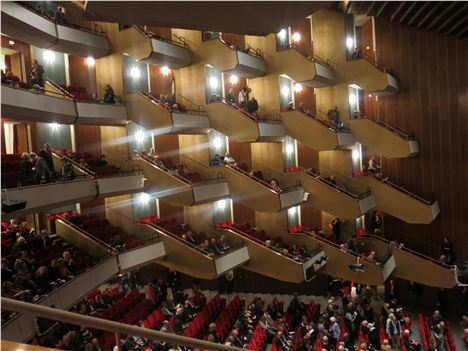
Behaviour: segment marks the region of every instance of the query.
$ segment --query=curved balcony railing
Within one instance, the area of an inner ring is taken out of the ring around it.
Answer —
[[[394,126],[390,125],[390,124],[379,119],[378,119],[368,116],[362,114],[358,111],[357,111],[349,116],[350,120],[358,119],[367,119],[372,121],[383,127],[402,138],[406,140],[411,141],[415,140],[415,137],[413,133],[409,134]]]
[[[221,32],[217,32],[217,35],[211,36],[206,36],[207,32],[202,31],[202,40],[203,42],[213,40],[220,40],[223,44],[229,48],[229,49],[238,51],[249,55],[259,59],[264,60],[264,56],[260,48],[254,49],[250,47],[249,47],[245,49],[240,49],[237,45],[228,43],[223,37]]]
[[[333,69],[333,67],[330,60],[328,59],[326,60],[316,55],[310,56],[303,52],[296,44],[292,43],[291,44],[279,47],[276,48],[278,52],[287,50],[291,50],[291,49],[296,51],[300,54],[306,59],[311,62],[318,63],[328,67],[328,68]]]
[[[293,107],[293,109],[289,111],[287,107],[284,112],[293,111],[301,113],[311,119],[321,124],[325,127],[335,132],[348,133],[352,133],[352,130],[348,127],[340,127],[320,118],[319,117],[308,110],[301,110]]]
[[[189,49],[189,46],[186,41],[184,37],[180,36],[176,36],[177,40],[177,41],[170,39],[162,37],[150,31],[145,30],[145,29],[140,26],[134,26],[137,30],[148,38],[157,40],[161,41],[182,47],[188,49]]]

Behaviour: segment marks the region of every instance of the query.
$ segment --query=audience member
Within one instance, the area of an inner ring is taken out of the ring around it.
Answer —
[[[33,86],[42,87],[44,86],[44,81],[43,77],[44,71],[43,66],[39,64],[37,60],[34,60],[29,72],[31,85]]]
[[[104,97],[103,102],[109,104],[115,104],[115,97],[113,89],[109,84],[106,84],[105,87],[105,93]]]
[[[21,185],[25,186],[33,184],[34,178],[34,173],[31,158],[28,153],[25,152],[21,154],[20,167],[21,176],[20,181],[21,181]]]

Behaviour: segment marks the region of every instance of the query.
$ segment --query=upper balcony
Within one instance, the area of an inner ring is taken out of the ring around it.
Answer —
[[[260,119],[237,106],[229,103],[224,100],[216,100],[207,104],[206,108],[210,122],[211,127],[226,135],[233,140],[239,142],[280,142],[286,134],[283,125],[280,121],[274,120]]]
[[[315,277],[315,271],[321,268],[326,263],[320,259],[324,256],[323,250],[316,250],[309,252],[301,250],[293,244],[286,243],[280,238],[272,239],[266,234],[264,230],[258,230],[247,224],[243,225],[237,225],[230,223],[223,223],[217,226],[220,234],[224,234],[228,239],[235,240],[241,239],[247,247],[250,259],[243,267],[244,268],[252,271],[278,280],[295,283],[307,282],[311,280]],[[300,255],[293,253],[301,251]]]
[[[296,110],[294,110],[281,112],[281,119],[287,134],[305,144],[311,146],[314,150],[321,151],[334,150],[354,144],[355,140],[354,136],[350,130],[342,128],[338,129],[326,120],[320,119],[315,115],[307,111]]]
[[[215,166],[214,168],[224,175],[228,182],[231,195],[233,199],[240,202],[253,209],[264,212],[278,212],[303,203],[307,194],[301,186],[297,185],[289,186],[281,188],[278,186],[273,186],[262,178],[258,173],[250,173],[245,170],[233,165],[227,165],[223,166]]]
[[[355,179],[371,189],[374,196],[377,208],[382,211],[400,219],[408,223],[421,224],[429,224],[437,217],[440,211],[439,202],[432,200],[428,200],[392,182],[388,178],[383,178],[367,173],[362,172],[355,174]]]
[[[341,218],[354,219],[362,215],[375,208],[375,203],[374,196],[369,192],[361,194],[355,194],[339,186],[311,171],[300,171],[298,172],[291,172],[290,175],[300,182],[306,191],[310,194],[307,199],[307,203],[311,206],[325,211]]]
[[[125,40],[130,39],[131,41],[127,42],[128,46],[124,49],[126,53],[136,60],[150,64],[161,66],[166,66],[171,69],[177,69],[190,66],[192,62],[190,50],[183,37],[178,37],[177,40],[173,40],[161,37],[139,26],[133,26],[122,31],[122,36],[117,40]]]
[[[413,135],[408,134],[393,126],[380,120],[375,120],[365,116],[356,115],[356,117],[352,116],[350,119],[350,125],[356,140],[387,158],[402,158],[414,156],[419,153],[419,146]]]
[[[223,199],[229,196],[229,191],[228,184],[224,178],[206,179],[202,179],[199,173],[185,173],[183,176],[166,161],[165,165],[161,159],[152,159],[144,155],[142,155],[134,158],[133,162],[141,168],[144,173],[147,180],[146,190],[173,206],[191,206]]]
[[[210,239],[203,233],[195,233],[190,230],[190,226],[178,224],[173,220],[161,220],[158,218],[149,218],[139,222],[143,228],[161,236],[166,250],[166,256],[164,260],[159,262],[162,265],[197,278],[211,280],[216,278],[230,270],[244,264],[249,261],[249,253],[246,246],[240,245],[239,240],[229,240],[225,241],[226,246],[225,251],[214,253],[210,248],[209,244],[205,247],[205,241]],[[191,234],[192,242],[186,239],[186,234],[189,230]]]
[[[302,53],[300,51],[294,44],[283,48],[278,48],[276,56],[277,68],[281,74],[285,74],[295,81],[315,88],[330,86],[335,85],[335,75],[334,70],[329,61],[324,60],[316,56],[312,57]]]
[[[383,284],[396,268],[396,257],[389,253],[374,260],[362,257],[362,253],[353,252],[344,245],[339,245],[319,235],[312,231],[300,229],[301,231],[294,233],[294,239],[298,244],[313,248],[318,248],[324,252],[328,262],[317,272],[329,275],[333,277],[356,282],[354,283],[367,284],[377,286]],[[356,270],[355,264],[363,264]]]
[[[159,134],[206,134],[210,129],[210,124],[202,105],[198,110],[189,110],[185,108],[180,104],[174,104],[171,105],[163,103],[150,93],[142,92],[137,93],[133,93],[125,95],[125,102],[127,109],[129,119],[140,125],[146,129],[155,131]]]
[[[2,108],[2,117],[25,121],[48,123],[71,124],[103,125],[120,126],[126,125],[127,119],[127,113],[124,105],[118,104],[106,104],[79,100],[74,97],[58,86],[47,83],[45,89],[28,89],[27,85],[22,83],[17,86],[2,84],[1,90],[2,96],[1,106]]]
[[[228,43],[220,36],[214,39],[203,41],[203,47],[208,63],[221,72],[237,75],[249,79],[264,76],[266,73],[266,65],[260,49],[254,50],[250,48],[244,50]]]
[[[368,251],[375,251],[377,256],[383,257],[390,253],[395,257],[396,267],[392,275],[399,278],[426,285],[441,288],[450,289],[458,284],[457,273],[455,266],[451,266],[444,264],[439,261],[407,248],[394,242],[372,235],[362,237],[358,237],[356,240],[359,246]]]
[[[86,28],[71,24],[58,24],[50,17],[46,14],[41,12],[34,7],[35,2],[17,2],[9,1],[2,4],[1,14],[2,24],[2,33],[11,37],[38,47],[83,57],[91,56],[95,58],[100,58],[109,54],[110,50],[110,45],[106,35],[103,31],[101,27],[95,24],[93,28]]]
[[[392,72],[388,69],[376,63],[374,58],[360,52],[363,50],[355,50],[356,54],[348,57],[347,68],[355,73],[353,77],[353,82],[358,85],[371,94],[375,96],[380,96],[393,95],[399,93],[399,82]]]

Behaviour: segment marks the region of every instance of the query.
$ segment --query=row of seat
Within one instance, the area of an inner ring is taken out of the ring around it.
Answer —
[[[200,338],[206,334],[207,329],[208,325],[216,319],[216,318],[226,306],[226,300],[219,295],[216,295],[213,299],[209,301],[195,317],[189,325],[184,331],[181,336],[184,336],[194,338]]]
[[[242,309],[245,305],[245,300],[242,300],[236,295],[218,317],[215,321],[216,327],[215,331],[216,333],[216,337],[221,341],[225,339],[228,333],[232,328],[238,316]],[[207,340],[207,334],[204,339]]]

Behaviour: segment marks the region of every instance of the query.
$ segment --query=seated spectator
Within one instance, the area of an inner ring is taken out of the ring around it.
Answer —
[[[25,152],[21,154],[20,167],[21,176],[20,180],[22,185],[25,186],[33,184],[34,180],[34,173],[31,158],[28,153]]]
[[[448,237],[444,237],[442,245],[441,255],[445,256],[445,263],[449,265],[454,265],[456,262],[455,252],[453,246],[452,242],[450,241]]]
[[[225,235],[221,235],[218,242],[218,246],[222,252],[226,252],[230,250],[230,246],[226,239]]]
[[[96,165],[99,166],[104,166],[108,165],[108,163],[105,158],[105,155],[101,155],[97,161],[96,160]]]
[[[231,157],[231,156],[227,151],[223,160],[224,163],[228,165],[236,165],[236,163],[235,159]]]
[[[300,101],[298,111],[303,112],[301,113],[305,113],[307,112],[304,106],[304,104],[305,103],[301,102]]]
[[[292,101],[291,100],[288,104],[287,109],[287,111],[293,111],[295,110],[294,105]]]
[[[115,97],[113,89],[109,84],[106,84],[105,87],[105,93],[104,97],[103,102],[109,104],[115,104]]]
[[[370,160],[369,159],[368,170],[369,172],[374,173],[372,174],[378,173],[381,168],[379,164],[378,165],[376,156],[372,156]]]
[[[330,109],[327,113],[327,115],[331,124],[335,127],[337,128],[340,124],[340,120],[339,115],[338,108],[336,105],[334,108]]]
[[[89,169],[90,167],[88,163],[87,163],[85,159],[81,158],[80,160],[79,158],[79,167],[86,169]]]
[[[220,248],[219,248],[215,238],[212,238],[210,239],[209,250],[216,256],[220,255],[222,252]]]
[[[222,165],[223,161],[223,159],[219,154],[215,154],[215,155],[211,161],[211,165],[216,166]]]
[[[233,92],[232,88],[230,88],[228,94],[226,96],[226,101],[231,104],[235,104],[236,101],[234,95],[233,96]]]
[[[259,106],[257,100],[253,97],[247,102],[247,104],[246,108],[247,112],[257,117],[258,119],[258,114],[257,112],[259,108]]]
[[[325,179],[327,180],[331,183],[336,186],[337,185],[336,176],[334,175],[332,175],[327,178]]]
[[[62,158],[61,178],[61,180],[66,181],[71,181],[75,179],[76,177],[75,171],[73,165],[69,161],[66,157]]]
[[[411,335],[411,331],[407,329],[405,329],[403,334],[402,341],[407,351],[417,351],[421,350],[421,344],[414,339]]]
[[[278,192],[282,192],[282,190],[280,186],[279,186],[277,181],[274,179],[273,178],[270,182],[270,186],[274,191]]]

